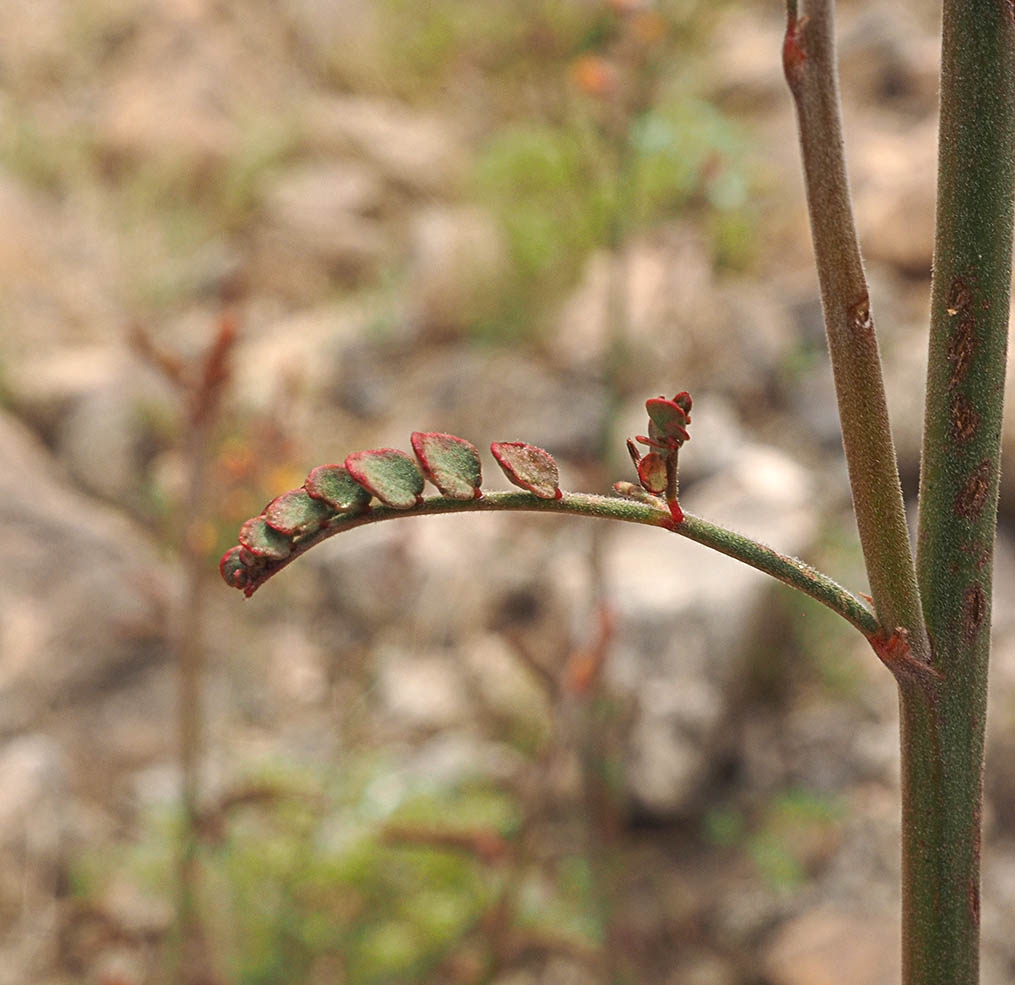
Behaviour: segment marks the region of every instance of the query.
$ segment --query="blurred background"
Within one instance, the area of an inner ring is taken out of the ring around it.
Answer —
[[[7,0],[0,26],[0,985],[380,985],[410,983],[465,985],[888,985],[898,980],[898,742],[894,685],[860,636],[817,605],[722,557],[653,530],[526,515],[419,519],[351,532],[309,553],[249,601],[222,586],[214,567],[242,521],[317,465],[366,447],[408,447],[411,430],[453,431],[476,443],[525,439],[553,452],[566,488],[601,492],[632,473],[623,440],[644,430],[644,399],[690,389],[695,417],[680,463],[684,506],[796,554],[863,592],[809,243],[790,102],[781,77],[782,8],[752,0]],[[917,483],[932,231],[938,10],[843,2],[839,21],[848,149],[906,491]],[[984,847],[983,985],[1015,979],[1015,469],[1002,485]],[[1004,453],[1015,461],[1015,400],[1008,399]]]

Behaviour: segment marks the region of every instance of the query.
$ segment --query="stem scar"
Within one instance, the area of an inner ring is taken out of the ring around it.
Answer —
[[[953,438],[960,443],[965,443],[975,436],[979,428],[980,416],[976,411],[969,399],[962,392],[953,392],[950,404],[951,430]]]
[[[976,520],[982,512],[987,501],[990,488],[990,479],[991,463],[989,459],[984,459],[968,477],[960,489],[956,497],[954,509],[956,514],[968,520]]]
[[[985,617],[987,609],[987,601],[985,593],[980,583],[976,583],[964,592],[962,614],[962,634],[964,639],[971,643],[977,635]]]
[[[968,373],[976,347],[976,339],[975,322],[972,316],[965,312],[965,308],[959,308],[956,312],[960,317],[949,342],[946,354],[948,362],[952,364],[952,368],[949,380],[949,389],[953,389],[960,385]]]
[[[796,17],[791,14],[787,22],[787,27],[783,45],[783,61],[784,73],[788,83],[792,87],[799,81],[807,58],[803,43],[803,31],[809,19],[807,15]]]
[[[870,309],[869,295],[865,292],[863,296],[849,308],[849,320],[851,325],[855,331],[869,333],[873,330],[873,322]]]

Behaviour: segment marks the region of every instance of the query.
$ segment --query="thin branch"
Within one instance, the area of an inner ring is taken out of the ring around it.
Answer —
[[[589,494],[563,492],[560,499],[543,499],[526,492],[488,492],[478,499],[466,501],[437,496],[424,499],[417,507],[400,509],[375,504],[364,512],[332,519],[321,529],[297,541],[288,557],[271,563],[243,588],[248,597],[268,579],[312,547],[336,534],[369,524],[413,516],[466,512],[525,511],[557,513],[617,520],[664,528],[747,564],[808,595],[839,614],[869,639],[881,633],[881,626],[876,617],[861,600],[831,579],[795,558],[781,554],[768,546],[686,512],[682,523],[675,524],[663,501],[655,503]]]
[[[891,630],[903,626],[915,657],[929,663],[930,655],[906,523],[905,511],[887,408],[874,322],[853,218],[844,155],[836,68],[832,0],[804,0],[799,12],[797,0],[787,0],[788,21],[783,53],[785,74],[796,105],[811,228],[845,450],[859,532],[875,609],[881,622]]]

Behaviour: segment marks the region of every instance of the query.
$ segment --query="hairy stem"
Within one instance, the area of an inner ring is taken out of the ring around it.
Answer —
[[[676,524],[662,499],[659,504],[591,494],[563,492],[560,499],[542,499],[525,492],[488,492],[478,499],[465,501],[438,496],[428,498],[412,509],[397,509],[382,505],[374,505],[364,512],[334,518],[322,529],[298,542],[285,560],[274,564],[246,588],[248,597],[269,578],[313,546],[336,534],[369,524],[413,516],[466,512],[523,511],[567,514],[617,520],[664,528],[743,562],[810,596],[836,612],[870,639],[881,632],[881,627],[875,616],[861,600],[831,579],[798,560],[782,554],[763,544],[691,514],[684,514],[683,522]]]
[[[785,74],[796,105],[811,228],[846,457],[859,533],[875,608],[881,622],[890,629],[905,628],[914,657],[927,663],[930,659],[883,384],[879,351],[866,281],[853,218],[843,148],[836,66],[832,0],[805,0],[798,11],[797,0],[790,0],[783,53]]]
[[[980,843],[984,738],[990,637],[993,553],[999,479],[1000,438],[1011,276],[1015,147],[1015,10],[1009,0],[944,0],[938,200],[918,540],[918,573],[935,668],[943,680],[938,693],[929,695],[921,688],[902,689],[903,868],[906,886],[903,915],[903,985],[973,985],[978,980]]]

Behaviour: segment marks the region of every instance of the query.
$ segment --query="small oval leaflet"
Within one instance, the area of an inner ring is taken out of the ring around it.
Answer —
[[[354,480],[385,504],[397,509],[410,509],[418,504],[425,485],[423,475],[413,459],[398,449],[384,448],[357,452],[349,455],[345,461],[345,467]]]
[[[300,487],[280,495],[267,506],[264,512],[265,521],[272,528],[288,536],[298,536],[316,531],[321,528],[334,513],[326,503],[320,499],[312,498],[305,488]]]
[[[462,438],[446,433],[430,433],[414,432],[411,437],[412,446],[427,479],[433,483],[443,495],[455,500],[470,500],[481,497],[482,468],[479,453],[474,445]]]
[[[544,499],[560,499],[562,495],[559,485],[559,476],[557,464],[550,454],[541,448],[522,442],[493,442],[491,446],[491,451],[507,478],[514,484]]]
[[[292,550],[292,544],[288,537],[269,526],[262,515],[248,520],[241,527],[239,534],[239,543],[257,557],[272,560],[283,560],[288,557]]]
[[[309,474],[304,484],[305,489],[311,498],[322,501],[338,512],[355,512],[367,504],[371,497],[371,493],[353,479],[344,466],[333,464],[326,464],[314,468]]]
[[[655,452],[650,452],[640,459],[637,465],[638,476],[643,488],[653,494],[660,495],[666,491],[667,485],[667,476],[666,461],[664,457]]]
[[[221,576],[230,587],[241,589],[245,588],[249,579],[248,569],[241,556],[245,549],[237,545],[229,549],[220,560],[219,569]]]
[[[686,428],[690,421],[691,400],[688,394],[680,393],[672,401],[662,397],[649,399],[646,403],[646,409],[650,419],[649,437],[667,447],[679,446],[689,439]]]

